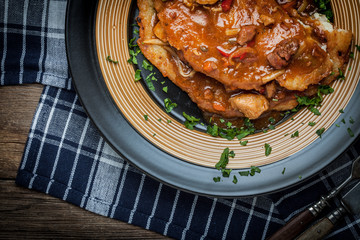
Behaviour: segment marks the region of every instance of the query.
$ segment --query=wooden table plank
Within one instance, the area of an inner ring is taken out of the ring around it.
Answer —
[[[1,201],[0,208],[0,239],[7,238],[20,239],[25,238],[55,238],[114,239],[169,239],[161,235],[123,222],[98,215],[87,211],[58,199],[45,194],[19,187],[15,185],[15,179],[18,167],[20,163],[33,116],[37,106],[43,87],[42,85],[31,84],[33,85],[0,87],[0,197]]]

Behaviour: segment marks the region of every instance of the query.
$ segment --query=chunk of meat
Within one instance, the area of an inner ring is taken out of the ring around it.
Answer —
[[[231,98],[230,99],[231,105],[236,109],[237,109],[244,114],[246,118],[253,119],[257,119],[263,113],[269,109],[269,102],[266,98],[265,96],[257,94],[248,93],[244,93]]]
[[[210,8],[199,6],[194,10],[186,6],[183,1],[177,0],[169,1],[153,0],[159,5],[157,17],[164,27],[169,45],[182,52],[185,58],[194,70],[202,73],[223,83],[228,91],[235,91],[239,89],[250,90],[259,90],[263,84],[262,77],[272,72],[273,68],[268,63],[267,56],[282,40],[286,39],[297,38],[302,39],[306,33],[302,25],[283,11],[278,11],[271,13],[275,23],[265,29],[261,22],[260,15],[269,14],[269,9],[275,9],[280,6],[273,0],[241,0],[233,1],[228,12],[215,12]],[[216,60],[218,71],[208,71],[203,68],[204,62],[209,60]],[[232,29],[239,29],[243,31],[239,36],[233,35]],[[248,53],[239,55],[238,53],[248,47],[252,48]],[[200,51],[202,45],[207,45],[207,51]],[[240,48],[237,42],[237,38],[239,38],[239,43],[243,44]],[[197,49],[201,54],[196,54],[193,49]],[[171,17],[172,13],[176,13],[176,18]],[[222,61],[223,56],[230,61]]]
[[[299,42],[300,41],[295,38],[291,38],[293,39],[286,39],[280,42],[276,47],[274,51],[267,56],[267,60],[268,60],[270,65],[276,69],[281,69],[285,67],[289,64],[291,58],[296,52],[299,48]]]
[[[266,97],[270,99],[273,98],[276,92],[276,83],[273,81],[269,82],[267,85],[266,83],[265,90]]]
[[[250,25],[252,26],[246,26],[242,27],[239,33],[237,38],[237,42],[241,45],[244,45],[250,41],[255,37],[256,33],[256,26]]]

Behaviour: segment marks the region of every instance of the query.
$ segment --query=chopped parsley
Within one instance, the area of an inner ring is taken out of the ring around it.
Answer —
[[[285,169],[285,166],[282,172],[283,176],[285,173],[286,167]]]
[[[144,115],[144,118],[147,122],[149,118],[148,119],[148,115]]]
[[[186,120],[184,124],[186,128],[191,129],[189,130],[193,130],[195,125],[196,126],[199,123],[200,119],[198,118],[193,117],[195,116],[191,116],[187,114],[184,112],[183,111],[183,116],[184,116]]]
[[[219,161],[215,166],[216,169],[221,170],[223,177],[229,177],[232,170],[230,169],[226,169],[227,164],[228,164],[230,156],[232,158],[236,157],[234,152],[229,150],[229,148],[225,148],[222,153]]]
[[[298,178],[301,179],[302,179],[302,175],[299,175]]]
[[[354,59],[354,52],[350,52],[349,57],[350,58]]]
[[[136,42],[136,37],[135,37],[131,39],[130,38],[129,45],[128,43],[129,48],[133,48],[138,46]]]
[[[147,60],[143,60],[142,65],[143,68],[150,71],[153,71],[153,65],[150,64]]]
[[[330,0],[314,0],[314,2],[318,8],[318,12],[325,15],[330,22],[332,22],[334,16],[331,7]]]
[[[269,125],[269,129],[274,130],[275,128],[275,126],[273,125]]]
[[[250,176],[254,176],[256,172],[257,173],[261,173],[261,169],[260,168],[255,166],[251,166],[250,172]]]
[[[141,70],[139,69],[137,69],[135,73],[135,82],[139,81],[141,78]]]
[[[270,117],[269,120],[270,123],[273,124],[274,124],[276,120],[272,117]]]
[[[311,127],[316,125],[316,122],[309,122],[308,125],[311,126]]]
[[[356,49],[360,52],[360,46],[359,45],[355,45]]]
[[[347,128],[348,134],[351,136],[349,137],[354,137],[354,134],[352,130],[350,129],[352,128]]]
[[[340,108],[339,113],[344,113],[344,111],[345,110],[341,109]]]
[[[166,93],[168,92],[168,87],[166,86],[161,89]]]
[[[320,107],[323,100],[323,96],[321,95],[326,95],[330,94],[334,92],[334,89],[327,85],[319,85],[317,95],[316,95],[311,98],[310,98],[306,96],[296,96],[299,104],[299,105],[291,111],[295,112],[298,111],[301,107],[305,106],[313,113],[318,116],[321,115],[320,111],[315,107]]]
[[[164,99],[165,110],[168,114],[169,113],[176,107],[177,107],[177,104],[172,102],[169,98],[165,98],[167,99]]]
[[[215,182],[220,182],[221,178],[222,177],[214,177],[213,180]]]
[[[344,124],[346,124],[346,122],[344,118],[340,121]]]
[[[255,166],[251,166],[250,170],[244,171],[242,171],[238,172],[240,176],[253,176],[257,173],[261,173],[261,169],[260,168]]]
[[[163,120],[160,118],[157,120],[160,122]]]
[[[243,176],[249,176],[250,172],[251,171],[242,171],[238,173],[240,174],[238,175]]]
[[[139,53],[141,52],[140,48],[136,47],[135,49],[131,49],[129,50],[130,58],[128,59],[128,63],[137,64],[138,64],[137,58],[136,58]]]
[[[264,148],[265,146],[265,156],[269,156],[271,154],[272,148],[268,143],[265,143]]]
[[[152,82],[153,81],[157,81],[156,77],[155,76],[154,77],[155,73],[151,73],[146,77],[145,82],[146,82],[149,89],[149,90],[154,91],[155,91],[155,88]]]
[[[322,138],[322,134],[325,132],[325,128],[320,128],[322,129],[318,129],[316,132],[317,135],[321,138]]]
[[[172,122],[172,121],[168,119],[167,122],[168,124]]]
[[[238,180],[235,174],[233,177],[233,183],[236,184],[237,184]]]
[[[298,130],[294,132],[291,136],[291,138],[299,137],[299,131]]]
[[[337,79],[344,80],[345,80],[345,76],[343,72],[340,68],[338,68],[339,74],[337,78]]]
[[[118,64],[118,61],[111,59],[111,56],[110,55],[106,57],[106,60],[109,62],[116,64]]]
[[[244,140],[246,141],[240,141],[240,143],[242,146],[246,146],[248,142],[248,140]]]
[[[351,118],[353,117],[350,117],[349,122],[350,124],[354,124],[355,121]]]
[[[222,128],[216,125],[209,125],[208,124],[206,133],[207,133],[212,136],[217,137],[221,137],[230,140],[234,139],[235,137],[239,140],[240,140],[249,135],[255,132],[255,130],[254,126],[248,118],[245,118],[244,122],[244,126],[239,128],[232,127],[231,125],[228,125],[228,128]]]

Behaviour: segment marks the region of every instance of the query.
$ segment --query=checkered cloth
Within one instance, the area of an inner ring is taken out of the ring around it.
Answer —
[[[0,47],[1,85],[32,83],[37,82],[45,85],[30,131],[16,181],[18,185],[39,191],[67,201],[87,210],[149,229],[177,239],[265,239],[275,232],[286,222],[340,183],[349,175],[352,160],[360,154],[360,141],[320,173],[297,186],[275,194],[250,198],[228,199],[214,198],[195,195],[169,187],[139,172],[118,155],[100,135],[85,113],[72,87],[65,52],[64,32],[66,0],[0,0]],[[360,239],[360,216],[347,216],[327,238],[331,239]],[[333,205],[339,205],[339,201],[335,199]]]

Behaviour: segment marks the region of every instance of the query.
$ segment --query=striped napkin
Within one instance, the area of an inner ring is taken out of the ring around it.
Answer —
[[[274,194],[249,198],[225,199],[200,196],[181,191],[163,184],[143,174],[130,165],[116,153],[102,137],[86,115],[72,86],[66,59],[64,35],[66,0],[0,0],[0,49],[1,85],[9,85],[29,83],[40,83],[46,86],[41,96],[31,127],[16,181],[18,185],[39,191],[64,200],[92,212],[142,227],[178,239],[265,239],[278,230],[283,224],[340,183],[349,175],[352,160],[360,154],[360,141],[356,142],[349,150],[317,175],[292,188]],[[347,216],[327,238],[332,239],[360,239],[360,216]],[[333,205],[338,207],[339,201],[335,198]]]

